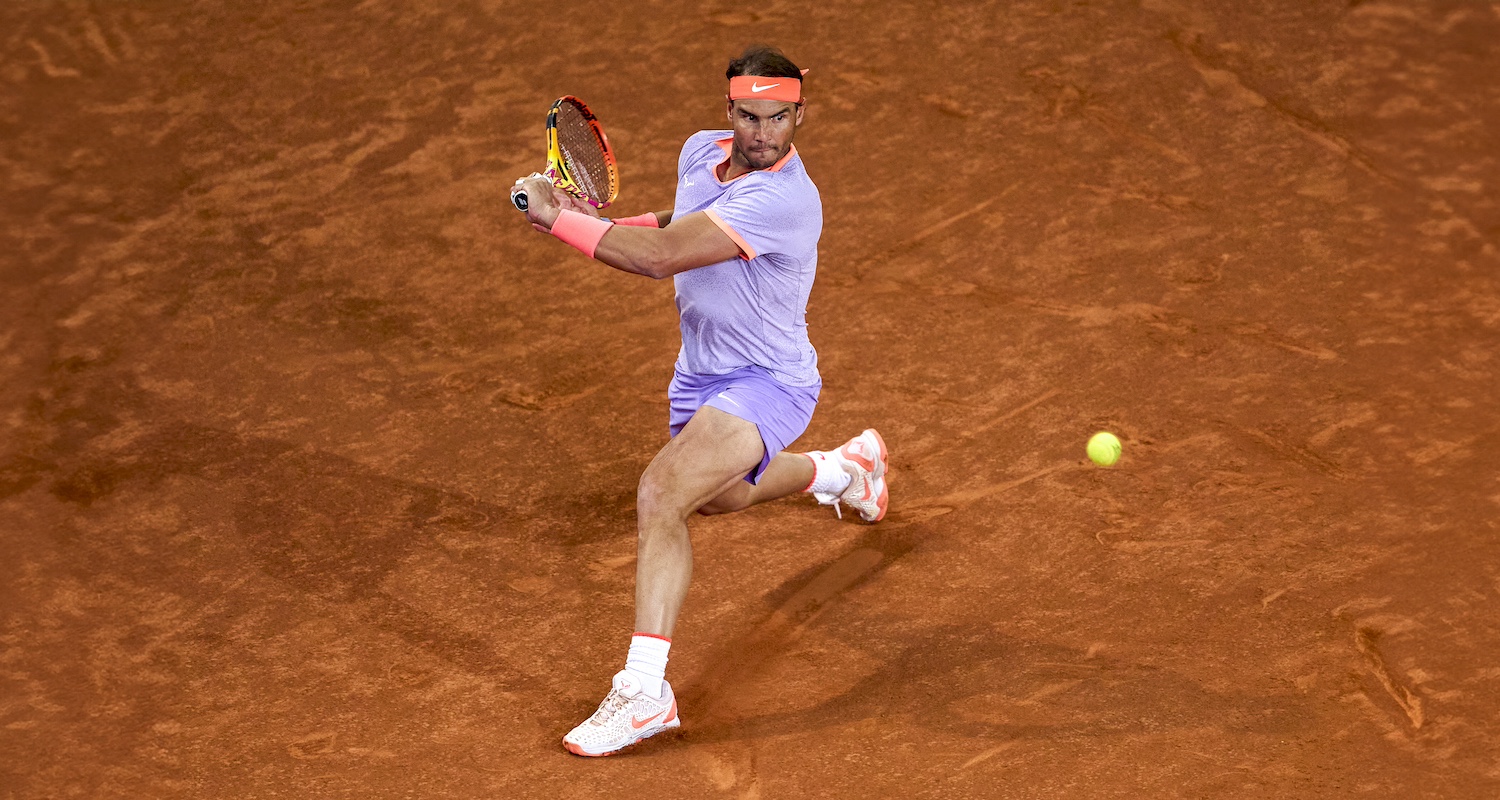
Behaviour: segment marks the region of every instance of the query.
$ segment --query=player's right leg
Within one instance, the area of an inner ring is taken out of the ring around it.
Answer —
[[[636,631],[670,638],[686,592],[691,573],[691,547],[686,520],[705,503],[737,484],[761,461],[766,448],[755,424],[708,405],[700,408],[681,432],[662,449],[643,473],[637,492],[638,551],[636,597]]]
[[[611,690],[594,714],[563,737],[566,749],[583,756],[608,756],[657,733],[680,726],[675,698],[664,674],[670,638],[688,589],[691,572],[691,546],[686,521],[702,504],[739,482],[762,461],[765,448],[755,424],[705,405],[658,454],[641,477],[637,497],[638,531],[636,593],[636,629],[625,669],[615,676]]]

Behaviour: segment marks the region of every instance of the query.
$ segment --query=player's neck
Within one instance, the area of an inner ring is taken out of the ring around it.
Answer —
[[[718,179],[722,182],[727,182],[755,170],[740,155],[736,150],[732,150],[729,158],[720,164],[718,168]]]

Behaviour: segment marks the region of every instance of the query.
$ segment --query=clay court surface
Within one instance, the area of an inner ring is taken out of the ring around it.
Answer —
[[[1175,0],[952,4],[602,4],[559,16],[548,3],[6,3],[0,21],[0,799],[29,798],[1493,797],[1500,793],[1500,91],[1500,7],[1492,3]],[[809,321],[824,375],[823,401],[801,445],[824,449],[874,425],[892,446],[892,513],[870,527],[799,497],[692,524],[696,574],[669,665],[685,726],[611,760],[567,755],[559,737],[592,711],[623,661],[632,622],[635,480],[666,436],[665,391],[678,341],[671,285],[617,273],[530,229],[505,200],[512,179],[540,167],[546,104],[568,92],[592,103],[622,160],[621,215],[671,207],[678,147],[695,130],[722,126],[723,64],[747,43],[766,40],[812,70],[799,149],[824,198],[825,226]],[[1126,457],[1107,471],[1083,460],[1083,441],[1097,428],[1121,434]]]

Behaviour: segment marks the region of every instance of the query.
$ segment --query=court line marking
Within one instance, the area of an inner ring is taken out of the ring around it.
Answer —
[[[1061,390],[1053,388],[1049,390],[1036,398],[1012,410],[960,434],[962,438],[969,438],[986,431],[1012,419],[1044,402],[1049,400],[1061,394]]]
[[[1004,423],[1061,394],[1061,390],[1054,388],[1021,405],[957,434],[959,439],[968,440]],[[935,451],[930,445],[927,452],[918,454],[915,463],[918,467],[940,456],[947,456],[952,450],[946,447]]]
[[[986,760],[1015,746],[1015,741],[1006,741],[987,749],[966,761],[963,765],[959,767],[959,772],[968,769]]]

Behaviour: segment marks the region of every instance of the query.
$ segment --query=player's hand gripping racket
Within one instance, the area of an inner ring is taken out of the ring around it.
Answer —
[[[547,149],[547,166],[545,172],[532,176],[548,178],[557,187],[597,209],[606,207],[618,196],[619,182],[615,159],[605,133],[593,114],[581,100],[572,96],[563,96],[552,105],[546,121]],[[525,211],[530,207],[526,189],[518,187],[511,192],[511,200],[518,210]]]

